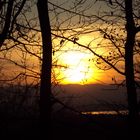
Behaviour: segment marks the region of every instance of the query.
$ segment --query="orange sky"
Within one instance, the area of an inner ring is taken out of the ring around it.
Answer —
[[[123,76],[120,75],[112,69],[107,71],[100,70],[95,66],[96,62],[95,56],[88,50],[78,46],[76,44],[72,43],[68,42],[70,43],[64,44],[66,45],[59,50],[61,51],[56,52],[54,57],[56,56],[58,59],[57,63],[60,65],[66,66],[68,68],[55,68],[54,70],[57,76],[57,78],[61,84],[84,84],[99,83],[103,84],[112,82],[112,77],[114,78],[115,76],[116,80],[122,80]],[[86,45],[90,42],[93,47],[94,51],[100,55],[107,51],[108,50],[106,50],[102,48],[97,48],[98,41],[99,43],[101,39],[95,39],[94,41],[94,37],[89,34],[90,35],[84,35],[79,37],[81,38],[77,41],[80,43]],[[92,41],[93,39],[93,43]]]

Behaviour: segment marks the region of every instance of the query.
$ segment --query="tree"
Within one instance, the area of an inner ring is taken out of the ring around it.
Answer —
[[[75,23],[73,27],[69,23],[70,37],[63,33],[62,35],[57,34],[56,36],[68,41],[72,42],[77,45],[88,50],[96,56],[96,60],[97,64],[96,65],[99,69],[106,70],[114,69],[118,73],[124,77],[124,80],[118,85],[122,85],[126,84],[127,91],[128,103],[129,114],[130,120],[134,120],[138,117],[137,102],[137,96],[135,84],[137,83],[136,78],[136,67],[134,70],[134,65],[138,56],[140,51],[138,45],[139,40],[136,36],[140,30],[139,19],[139,7],[138,9],[139,1],[133,1],[135,2],[124,0],[119,1],[117,0],[112,0],[108,1],[98,0],[93,3],[100,7],[97,11],[92,10],[92,15],[89,9],[88,13],[86,10],[78,13],[76,9],[74,12],[72,8],[66,11],[72,15],[70,19],[71,23],[75,16],[79,17],[79,24],[75,19]],[[80,43],[80,36],[82,35],[91,34],[95,33],[100,36],[100,40],[99,40],[96,48],[94,44],[94,39],[89,42],[90,43],[85,44]],[[62,10],[65,10],[62,6],[53,5]],[[116,82],[116,78],[112,76],[112,80]],[[100,49],[103,51],[102,54],[98,53]],[[90,9],[95,6],[92,3]],[[80,4],[81,0],[80,2],[76,4]],[[76,22],[78,23],[76,27]]]
[[[27,4],[24,8],[26,0],[20,1],[9,0],[8,2],[2,1],[0,1],[3,4],[0,10],[1,10],[2,15],[1,16],[1,21],[3,24],[3,29],[1,34],[0,35],[0,46],[4,48],[5,45],[6,49],[3,50],[7,53],[7,50],[10,49],[10,58],[7,54],[6,56],[1,55],[1,60],[3,60],[11,63],[16,65],[22,69],[20,73],[20,69],[19,71],[20,75],[19,73],[15,78],[2,79],[2,81],[11,81],[15,80],[22,75],[22,77],[25,73],[26,80],[30,80],[27,77],[39,78],[39,77],[35,75],[39,75],[39,71],[38,73],[34,72],[37,70],[32,70],[28,64],[27,60],[29,56],[30,55],[40,60],[42,60],[41,80],[40,87],[40,110],[41,128],[42,126],[41,132],[45,131],[49,131],[44,128],[50,128],[51,114],[51,79],[52,57],[51,32],[49,19],[48,10],[48,1],[44,0],[45,1],[39,0],[38,0],[37,4],[38,16],[39,18],[42,37],[42,53],[43,58],[42,58],[36,52],[37,52],[38,48],[35,48],[35,46],[40,47],[39,43],[36,36],[36,32],[40,33],[40,31],[39,30],[35,30],[36,24],[37,21],[33,19],[33,20],[29,18],[26,14],[32,7]],[[23,60],[22,58],[19,60],[12,58],[13,56],[12,51],[16,51],[23,56]],[[6,6],[8,10],[3,12],[4,8],[2,7]],[[9,45],[10,46],[8,49],[8,43],[4,44],[5,41],[10,42]],[[22,83],[24,86],[24,84],[28,84],[28,82],[26,83]],[[24,69],[26,72],[23,74]],[[46,11],[46,14],[44,14],[44,11]],[[23,14],[22,10],[24,10]],[[47,133],[48,135],[50,131]],[[44,135],[46,135],[46,134],[45,132]]]
[[[134,50],[133,52],[135,45],[135,37],[138,31],[139,33],[139,27],[136,27],[133,16],[133,13],[132,0],[131,1],[125,0],[125,8],[126,22],[126,26],[127,36],[125,46],[125,68],[126,84],[127,89],[128,101],[129,115],[130,119],[137,120],[138,118],[138,113],[137,100],[137,96],[135,84],[134,67],[134,61],[133,56]]]
[[[51,32],[51,28],[49,19],[48,8],[48,1],[46,0],[38,0],[37,5],[39,16],[40,25],[42,37],[42,42],[43,52],[41,76],[40,95],[40,110],[41,124],[43,127],[44,128],[40,131],[47,131],[51,132],[49,130],[51,127],[51,92],[51,78],[52,60],[52,47]],[[44,129],[47,128],[49,129]],[[45,11],[45,15],[44,13]],[[47,134],[49,134],[48,132]]]
[[[37,58],[41,61],[43,60],[42,74],[41,79],[46,70],[48,75],[44,76],[44,77],[48,77],[48,83],[44,78],[41,82],[40,93],[43,93],[42,91],[44,83],[48,84],[48,107],[49,107],[48,112],[49,114],[50,104],[49,97],[51,93],[50,88],[50,82],[51,61],[51,54],[52,48],[51,41],[52,39],[55,43],[56,48],[54,48],[53,53],[56,53],[57,49],[59,50],[64,48],[62,47],[71,41],[74,46],[78,46],[80,51],[80,45],[83,49],[84,47],[83,52],[87,50],[93,53],[94,59],[97,63],[95,64],[99,69],[106,70],[114,69],[118,73],[126,78],[120,83],[121,85],[126,83],[128,91],[128,101],[130,113],[130,118],[134,119],[137,115],[137,103],[135,84],[137,82],[135,79],[138,72],[136,68],[133,67],[133,63],[136,66],[135,56],[139,58],[139,40],[136,36],[139,31],[139,18],[138,9],[139,1],[136,0],[135,2],[130,1],[130,2],[122,0],[121,1],[115,0],[107,1],[99,0],[95,1],[81,0],[74,1],[70,1],[71,6],[69,7],[67,3],[63,2],[59,5],[54,2],[49,2],[49,10],[51,15],[52,15],[50,20],[44,20],[48,18],[48,16],[42,18],[42,8],[40,8],[43,4],[38,1],[38,7],[39,14],[42,33],[43,46],[50,46],[48,47],[43,47],[43,59],[39,56],[40,54],[32,51],[29,46],[34,46],[41,47],[39,38],[36,40],[35,34],[41,31],[34,27],[40,27],[35,24],[31,24],[26,16],[22,13],[25,18],[24,22],[21,25],[21,22],[16,22],[19,20],[14,20],[11,25],[9,31],[15,31],[17,36],[15,37],[13,33],[9,35],[9,39],[13,40],[18,48],[24,52],[27,52],[31,55]],[[81,36],[85,36],[90,34],[95,37],[89,41],[81,42]],[[49,22],[51,23],[52,29],[52,38],[50,38],[50,25]],[[35,72],[31,68],[27,70],[34,72],[34,75],[39,75],[39,73]],[[101,53],[98,52],[99,49],[103,50],[105,47],[105,51]],[[32,33],[32,36],[27,36],[27,33]],[[49,37],[43,35],[48,32]],[[115,77],[111,77],[113,81],[116,81]],[[48,9],[48,4],[45,8],[43,5],[44,9]],[[56,45],[55,42],[54,40],[58,40]],[[17,9],[16,16],[19,13]],[[47,25],[49,27],[47,31],[46,26]],[[40,105],[44,111],[43,105]],[[48,64],[49,69],[46,68]],[[131,36],[129,35],[131,30]],[[102,7],[100,11],[100,6]],[[98,43],[95,41],[98,40]],[[47,50],[50,47],[49,51]],[[96,10],[92,10],[95,8]],[[44,38],[46,38],[44,42]],[[46,40],[50,40],[46,42]],[[44,60],[48,60],[47,62]],[[43,94],[43,96],[47,97]],[[132,87],[128,86],[131,85]],[[46,3],[46,1],[43,2]],[[46,22],[45,26],[44,24]]]
[[[3,44],[6,39],[8,39],[13,30],[14,25],[17,19],[17,18],[23,9],[23,8],[25,4],[26,0],[24,0],[20,2],[17,1],[17,2],[13,0],[8,0],[7,2],[2,0],[0,2],[1,6],[0,7],[1,15],[0,19],[1,17],[1,27],[0,42],[0,46],[1,48]],[[15,7],[17,6],[18,3],[19,5],[19,6],[16,11]],[[7,8],[5,11],[6,6]],[[15,13],[15,14],[12,13],[16,12]]]
[[[5,17],[5,21],[3,27],[3,29],[0,35],[0,46],[2,46],[5,40],[6,39],[9,32],[10,25],[11,21],[11,17],[13,17],[11,15],[12,13],[14,0],[9,0],[7,6],[7,8]],[[2,1],[0,1],[1,6],[0,9],[2,12],[3,10],[3,9],[6,4],[6,2]]]
[[[113,32],[108,28],[105,29],[107,30],[102,30],[100,31],[104,34],[104,38],[111,41],[115,48],[117,48],[118,55],[117,55],[114,57],[110,55],[108,55],[108,57],[104,58],[109,62],[111,62],[111,66],[109,63],[112,69],[112,65],[113,60],[115,62],[113,65],[114,67],[120,61],[118,60],[124,58],[125,69],[124,73],[126,82],[127,94],[128,100],[128,104],[129,114],[130,120],[136,120],[136,118],[138,118],[137,99],[136,87],[135,86],[136,80],[135,82],[134,67],[135,55],[140,54],[138,54],[139,50],[140,49],[137,50],[138,52],[135,52],[136,44],[136,35],[139,31],[139,23],[136,23],[138,19],[138,18],[134,13],[133,7],[134,3],[131,2],[133,1],[129,1],[125,0],[126,1],[110,1],[109,4],[112,11],[111,12],[110,18],[116,17],[117,19],[117,6],[119,6],[125,14],[124,18],[121,14],[118,18],[121,17],[123,24],[123,18],[126,22],[126,24],[124,29],[126,33],[126,39],[125,37],[122,41],[122,46],[124,46],[124,50],[122,50],[120,44],[121,44],[120,39],[122,38],[116,38],[120,35],[118,34],[119,33],[115,34],[116,31],[112,27]],[[120,73],[122,72],[117,68],[116,70]],[[135,9],[136,12],[138,10],[136,6]],[[108,22],[107,20],[104,21]],[[106,3],[108,3],[107,0]],[[119,43],[119,45],[116,44]],[[112,53],[113,55],[115,54],[113,53]],[[104,19],[103,17],[102,20]],[[125,52],[125,56],[124,54]]]

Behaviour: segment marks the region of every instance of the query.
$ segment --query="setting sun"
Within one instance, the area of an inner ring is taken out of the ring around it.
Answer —
[[[89,58],[91,57],[90,54],[81,52],[79,51],[70,51],[68,52],[67,52],[63,54],[62,55],[60,59],[62,64],[67,66],[68,68],[63,71],[62,74],[64,78],[63,81],[64,84],[69,83],[76,83],[80,84],[88,81],[92,79],[91,78],[93,74],[93,69],[91,68],[91,64],[89,62]]]
[[[86,79],[86,69],[85,69],[83,65],[83,67],[81,66],[77,66],[76,68],[76,65],[74,69],[74,67],[70,69],[66,70],[67,71],[63,74],[67,75],[67,80],[72,82],[75,83],[83,81]]]

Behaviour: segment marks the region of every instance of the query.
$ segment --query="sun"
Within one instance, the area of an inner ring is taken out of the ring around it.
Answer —
[[[91,56],[88,54],[83,52],[77,51],[68,51],[70,52],[63,53],[61,57],[62,64],[67,66],[67,68],[63,70],[63,78],[64,76],[63,83],[65,84],[72,83],[77,84],[81,84],[88,81],[92,76],[93,74],[93,69],[91,69],[90,65],[89,60]]]
[[[74,68],[70,68],[63,73],[66,75],[67,75],[67,81],[74,83],[78,83],[84,81],[86,78],[86,68],[85,70],[84,66],[76,66],[78,67],[74,66],[72,67]]]

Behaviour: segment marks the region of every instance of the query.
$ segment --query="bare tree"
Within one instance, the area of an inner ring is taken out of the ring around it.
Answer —
[[[59,4],[54,2],[49,1],[49,7],[44,7],[48,9],[51,15],[50,22],[52,28],[51,37],[46,39],[52,40],[55,47],[48,52],[48,50],[45,51],[50,54],[52,53],[54,54],[58,51],[62,49],[67,43],[71,42],[71,45],[78,46],[80,51],[80,45],[84,51],[88,50],[89,52],[93,53],[94,59],[97,63],[95,64],[99,69],[106,70],[114,69],[117,73],[126,77],[120,84],[124,84],[126,81],[128,92],[133,89],[135,93],[135,79],[137,75],[136,72],[138,73],[137,69],[132,67],[135,60],[135,55],[138,59],[139,55],[139,39],[135,36],[139,31],[139,18],[138,9],[139,1],[131,2],[127,5],[127,1],[119,1],[115,0],[109,1],[108,0],[104,1],[101,0],[97,1],[92,1],[87,0],[83,1],[79,0],[77,1],[72,1],[70,8],[66,1]],[[9,28],[7,35],[8,35],[8,39],[12,40],[15,44],[11,47],[17,47],[19,51],[26,52],[40,61],[49,60],[42,63],[43,64],[48,63],[48,66],[52,67],[51,57],[43,58],[43,60],[40,56],[40,52],[37,51],[36,48],[41,48],[40,39],[37,35],[40,34],[39,26],[36,18],[28,20],[25,13],[21,12],[21,10],[17,10],[15,17]],[[137,113],[136,100],[136,94],[129,94],[128,93],[128,98],[130,113],[133,118]],[[29,65],[24,66],[12,60],[11,62],[24,68],[29,72],[28,76],[38,78],[40,73],[32,68],[29,68]],[[95,37],[88,42],[81,43],[81,36],[87,35],[91,35],[91,34]],[[51,70],[46,68],[48,78],[49,86],[51,77],[49,77]],[[129,32],[130,28],[133,32],[133,39],[127,39],[132,36]],[[18,21],[19,13],[20,11],[21,14],[23,19]],[[99,53],[98,50],[102,50],[105,48],[104,52]],[[129,71],[127,68],[131,61],[131,67],[129,65]],[[42,74],[45,67],[43,65],[42,69]],[[94,45],[94,44],[98,39],[98,44]],[[94,6],[94,3],[98,8],[97,10]],[[104,7],[100,11],[100,6]],[[134,86],[129,89],[130,88],[130,84]],[[132,73],[130,80],[130,74],[127,73]],[[111,78],[116,81],[115,77]],[[50,29],[46,30],[50,33]],[[51,43],[47,46],[51,47]],[[131,5],[137,5],[135,7]],[[128,19],[128,15],[131,15]],[[45,22],[43,18],[42,22]],[[47,27],[50,27],[49,23]],[[42,49],[48,49],[46,47]],[[24,4],[24,0],[22,4]],[[129,46],[131,43],[131,47]],[[129,83],[132,82],[133,84]],[[40,27],[45,28],[46,27]]]
[[[53,33],[53,35],[62,38],[63,42],[69,41],[85,49],[87,49],[96,56],[97,63],[96,65],[99,69],[106,70],[114,69],[118,73],[124,77],[123,81],[119,83],[114,76],[112,79],[117,84],[123,85],[126,83],[128,101],[129,117],[134,120],[138,117],[137,101],[137,97],[135,83],[137,83],[136,78],[136,69],[134,69],[134,64],[136,61],[136,57],[139,57],[139,49],[138,45],[139,40],[136,36],[139,31],[139,2],[137,1],[131,2],[133,1],[125,1],[121,0],[121,1],[114,0],[108,1],[109,0],[104,1],[100,0],[98,1],[94,1],[99,8],[98,10],[94,11],[92,8],[93,14],[90,13],[90,11],[86,13],[86,9],[83,13],[82,9],[80,12],[75,11],[71,8],[66,10],[63,6],[59,6],[51,3],[53,6],[66,11],[71,15],[70,21],[67,31],[70,35],[69,36],[65,34],[63,28],[63,34],[57,34]],[[89,43],[85,44],[80,43],[80,35],[89,34],[91,33],[100,35],[100,40],[96,48],[93,44],[96,39],[91,40]],[[76,23],[78,20],[74,22],[74,26],[72,26],[72,20],[76,16],[80,18],[79,23],[76,27]],[[98,53],[100,49],[103,51],[102,54]],[[90,8],[95,7],[92,3]],[[82,4],[80,2],[77,4]],[[60,32],[62,30],[59,28]],[[101,10],[100,9],[102,5]]]

